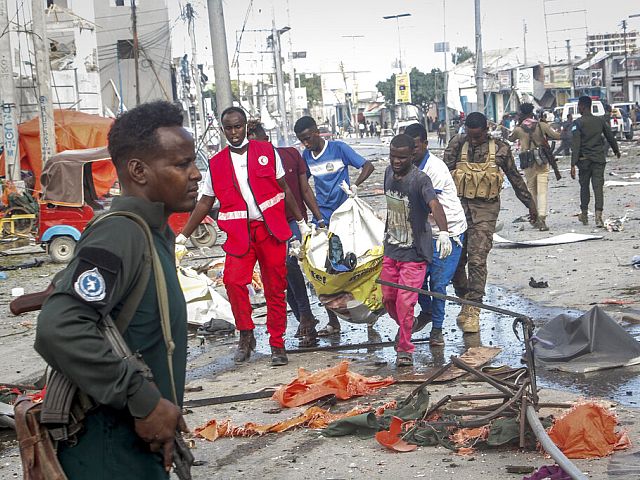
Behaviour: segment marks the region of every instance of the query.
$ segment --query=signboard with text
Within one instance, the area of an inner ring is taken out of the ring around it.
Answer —
[[[585,70],[575,69],[574,72],[574,87],[578,89],[586,89],[603,86],[603,69],[595,69]]]
[[[517,79],[516,83],[517,87],[520,92],[529,94],[533,95],[534,78],[533,77],[533,68],[525,68],[517,70]]]
[[[411,103],[411,97],[410,80],[409,73],[403,73],[399,74],[396,74],[395,81],[395,90],[396,104],[407,103]]]
[[[571,88],[571,68],[567,66],[561,66],[557,67],[544,67],[544,84],[545,88],[567,89]]]

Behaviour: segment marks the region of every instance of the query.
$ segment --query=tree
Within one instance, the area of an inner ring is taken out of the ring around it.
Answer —
[[[299,78],[299,86],[306,88],[307,98],[308,104],[312,106],[319,105],[322,103],[322,90],[321,77],[315,74],[309,75],[300,74],[298,78]]]
[[[424,73],[414,67],[409,73],[412,103],[426,109],[435,101],[440,98],[443,94],[444,77],[443,72],[438,69],[433,69],[428,73]],[[392,106],[395,102],[395,73],[389,78],[376,84],[377,90],[384,96],[387,104]]]
[[[474,54],[468,47],[464,46],[462,47],[457,47],[455,52],[452,55],[452,62],[456,65],[462,63],[470,58],[474,58]]]

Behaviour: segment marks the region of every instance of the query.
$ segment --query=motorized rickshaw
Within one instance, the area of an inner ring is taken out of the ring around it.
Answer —
[[[41,177],[42,189],[42,196],[39,203],[39,223],[36,241],[42,245],[55,263],[67,263],[73,256],[75,246],[87,224],[94,216],[107,211],[110,203],[110,195],[99,198],[94,183],[94,175],[101,175],[101,184],[105,181],[104,176],[108,176],[107,181],[111,184],[115,179],[115,170],[95,167],[101,162],[111,162],[107,147],[76,150],[66,150],[51,157],[44,166]],[[195,247],[212,247],[217,241],[217,231],[212,218],[207,215],[190,238]],[[189,213],[175,213],[170,216],[168,223],[176,234],[180,232],[189,218]],[[119,188],[111,189],[112,194],[119,195]]]

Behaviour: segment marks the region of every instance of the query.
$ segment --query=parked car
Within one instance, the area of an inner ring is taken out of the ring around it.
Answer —
[[[389,144],[393,138],[394,136],[394,131],[391,129],[386,128],[388,129],[383,129],[381,130],[380,139],[383,144]]]
[[[563,105],[562,116],[562,122],[567,121],[568,114],[572,114],[573,120],[575,120],[581,116],[578,110],[578,104],[577,100],[568,102]],[[593,99],[592,104],[591,111],[593,116],[604,116],[605,112],[604,106],[600,100]]]
[[[612,107],[611,126],[612,130],[618,139],[622,139],[623,135],[626,140],[633,140],[633,124],[630,117],[631,109],[634,104],[631,102],[621,102],[619,103],[612,103]]]
[[[321,137],[326,140],[329,141],[334,139],[334,136],[332,132],[329,127],[323,125],[319,125],[318,128]]]

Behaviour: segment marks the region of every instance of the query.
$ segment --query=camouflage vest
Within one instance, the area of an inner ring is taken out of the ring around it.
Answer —
[[[490,139],[489,143],[487,160],[483,163],[469,162],[468,157],[469,144],[466,140],[461,149],[460,158],[456,165],[456,169],[451,172],[456,186],[459,197],[469,199],[477,199],[490,200],[498,197],[503,183],[503,175],[500,169],[495,162],[496,144],[494,139]]]

